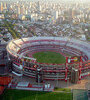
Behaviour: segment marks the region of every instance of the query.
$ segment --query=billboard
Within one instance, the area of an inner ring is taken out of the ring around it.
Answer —
[[[82,57],[78,56],[73,56],[71,57],[67,57],[67,63],[73,63],[80,62],[81,59],[80,58]]]

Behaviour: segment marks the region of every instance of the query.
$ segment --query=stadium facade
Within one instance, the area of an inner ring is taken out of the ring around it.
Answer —
[[[10,41],[8,45],[7,46],[8,58],[11,62],[12,61],[13,66],[12,69],[14,74],[18,76],[22,76],[23,75],[28,76],[32,78],[35,78],[37,82],[41,82],[43,80],[63,80],[67,81],[68,79],[74,81],[75,81],[76,78],[76,82],[86,76],[90,75],[90,43],[88,43],[84,41],[77,40],[73,38],[63,37],[28,37],[30,38],[26,38],[18,39]],[[65,54],[67,53],[74,56],[79,57],[80,57],[81,60],[78,62],[70,63],[69,64],[67,60],[65,64],[54,64],[38,63],[36,59],[34,57],[33,59],[33,54],[41,51],[49,51],[61,53],[63,55],[67,58]],[[29,56],[28,57],[25,55],[29,54]]]

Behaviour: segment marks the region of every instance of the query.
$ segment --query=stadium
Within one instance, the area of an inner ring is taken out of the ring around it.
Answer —
[[[30,37],[28,38],[16,39],[9,42],[8,46],[7,44],[8,59],[12,62],[13,66],[12,69],[12,73],[13,73],[18,76],[22,76],[24,75],[33,78],[38,82],[42,82],[44,80],[63,80],[67,81],[68,79],[75,83],[76,82],[79,80],[80,80],[86,76],[90,75],[90,44],[84,41],[77,40],[73,38],[63,37]],[[63,56],[66,60],[65,59],[65,63],[61,63],[55,64],[57,63],[51,63],[39,62],[38,63],[37,58],[33,57],[33,55],[39,52],[54,52],[58,53]]]

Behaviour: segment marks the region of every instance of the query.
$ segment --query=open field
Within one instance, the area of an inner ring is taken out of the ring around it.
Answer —
[[[62,64],[66,62],[64,61],[66,61],[64,56],[59,53],[47,51],[48,52],[39,52],[34,54],[33,57],[37,59],[37,62],[43,63],[56,64]]]
[[[34,91],[30,91],[18,90],[6,90],[2,96],[1,94],[0,100],[72,100],[72,93],[68,93],[54,92],[40,92],[36,91],[38,92]]]

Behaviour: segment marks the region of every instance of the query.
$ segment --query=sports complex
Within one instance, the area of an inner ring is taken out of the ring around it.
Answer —
[[[33,78],[38,82],[42,82],[44,80],[63,80],[67,82],[67,80],[70,80],[75,83],[76,82],[79,80],[83,79],[86,76],[90,75],[90,43],[88,43],[84,41],[77,40],[73,38],[63,37],[30,37],[28,38],[16,39],[11,41],[7,46],[8,58],[12,63],[13,65],[12,71],[15,75],[20,76],[25,76]],[[49,53],[50,55],[52,57],[49,57]],[[55,55],[57,56],[54,56]]]

